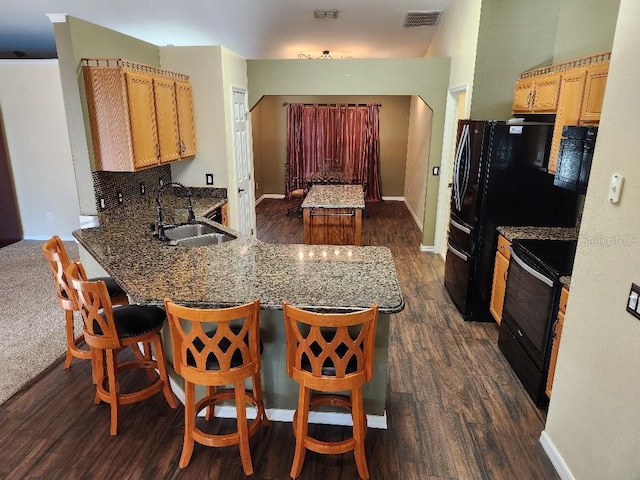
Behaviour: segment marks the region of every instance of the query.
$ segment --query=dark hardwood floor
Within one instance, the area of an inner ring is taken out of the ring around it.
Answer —
[[[388,246],[393,253],[407,308],[391,318],[387,408],[388,430],[368,429],[367,454],[371,479],[413,479],[417,480],[458,479],[534,480],[559,478],[538,442],[546,417],[533,404],[497,348],[497,325],[464,322],[449,300],[442,281],[444,264],[439,256],[420,252],[420,233],[404,203],[391,201],[367,205],[368,216],[363,221],[363,244]],[[61,361],[0,407],[0,479],[244,479],[237,447],[212,448],[196,445],[190,465],[182,471],[178,467],[183,431],[183,409],[171,410],[160,394],[142,403],[122,407],[119,436],[108,436],[109,410],[105,404],[94,406],[89,363],[75,361],[70,370],[63,370]],[[292,459],[294,443],[291,423],[272,422],[270,427],[260,430],[250,441],[256,479],[287,479]],[[264,242],[300,243],[302,239],[302,219],[284,216],[288,202],[266,198],[257,207],[257,236]],[[322,456],[308,451],[300,479],[358,479],[353,454]],[[311,426],[323,438],[339,439],[350,433],[346,427]],[[217,420],[212,428],[229,430],[234,420]]]

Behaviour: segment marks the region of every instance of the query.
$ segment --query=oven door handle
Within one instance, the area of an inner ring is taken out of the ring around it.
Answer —
[[[452,226],[463,232],[467,234],[469,234],[471,233],[471,229],[457,222],[452,219],[450,219],[450,222],[451,226]]]
[[[462,259],[463,261],[467,262],[469,258],[470,257],[461,252],[452,246],[451,243],[448,243],[448,250],[449,250],[455,255]]]
[[[528,265],[516,254],[511,246],[509,246],[509,250],[512,258],[528,273],[540,281],[544,283],[550,287],[554,287],[554,281],[545,276]]]

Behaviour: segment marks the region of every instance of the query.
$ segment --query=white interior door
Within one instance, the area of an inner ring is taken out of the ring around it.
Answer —
[[[252,160],[249,145],[248,119],[246,103],[246,90],[234,87],[232,96],[233,102],[234,159],[235,160],[236,184],[238,194],[237,201],[238,217],[237,230],[246,234],[254,235],[254,220],[255,212],[254,191],[252,177]]]

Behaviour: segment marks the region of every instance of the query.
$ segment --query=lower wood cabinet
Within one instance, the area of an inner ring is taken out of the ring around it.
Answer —
[[[568,298],[569,290],[565,285],[561,292],[559,308],[557,319],[554,325],[553,332],[552,346],[548,373],[545,391],[548,397],[551,397],[552,389],[558,354],[564,321],[566,306]]]
[[[491,295],[489,310],[492,315],[498,324],[501,324],[502,315],[509,263],[510,259],[509,249],[510,243],[504,236],[499,235],[494,265],[494,270]]]
[[[224,203],[221,207],[221,222],[220,222],[223,226],[228,227],[229,225],[228,207],[228,203]]]

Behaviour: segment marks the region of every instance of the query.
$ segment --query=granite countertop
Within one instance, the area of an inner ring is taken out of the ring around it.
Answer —
[[[516,239],[538,239],[561,240],[577,240],[578,236],[578,229],[574,227],[549,227],[527,226],[498,226],[496,230],[508,240],[512,241]]]
[[[518,239],[536,239],[559,240],[577,240],[579,231],[576,227],[548,227],[526,226],[498,226],[497,231],[510,241]],[[569,288],[571,280],[571,276],[561,276],[560,282]]]
[[[571,278],[571,276],[561,276],[560,279],[559,279],[562,284],[568,288],[570,288]]]
[[[334,185],[313,185],[302,204],[302,208],[350,208],[365,209],[364,193],[361,185],[347,185],[338,184]]]
[[[217,245],[199,247],[171,246],[152,236],[150,226],[156,219],[155,203],[146,200],[101,214],[99,227],[76,230],[72,235],[125,290],[135,303],[154,304],[161,305],[165,296],[185,305],[217,307],[239,305],[260,297],[262,309],[280,309],[283,299],[302,308],[321,310],[350,310],[366,308],[377,302],[381,313],[397,313],[405,307],[391,251],[385,247],[372,247],[268,244],[200,217],[213,208],[211,203],[194,198],[193,202],[198,221],[209,223],[226,232],[235,235],[237,239]],[[185,205],[184,198],[172,198],[168,195],[163,200],[163,206],[174,206],[179,209]]]

